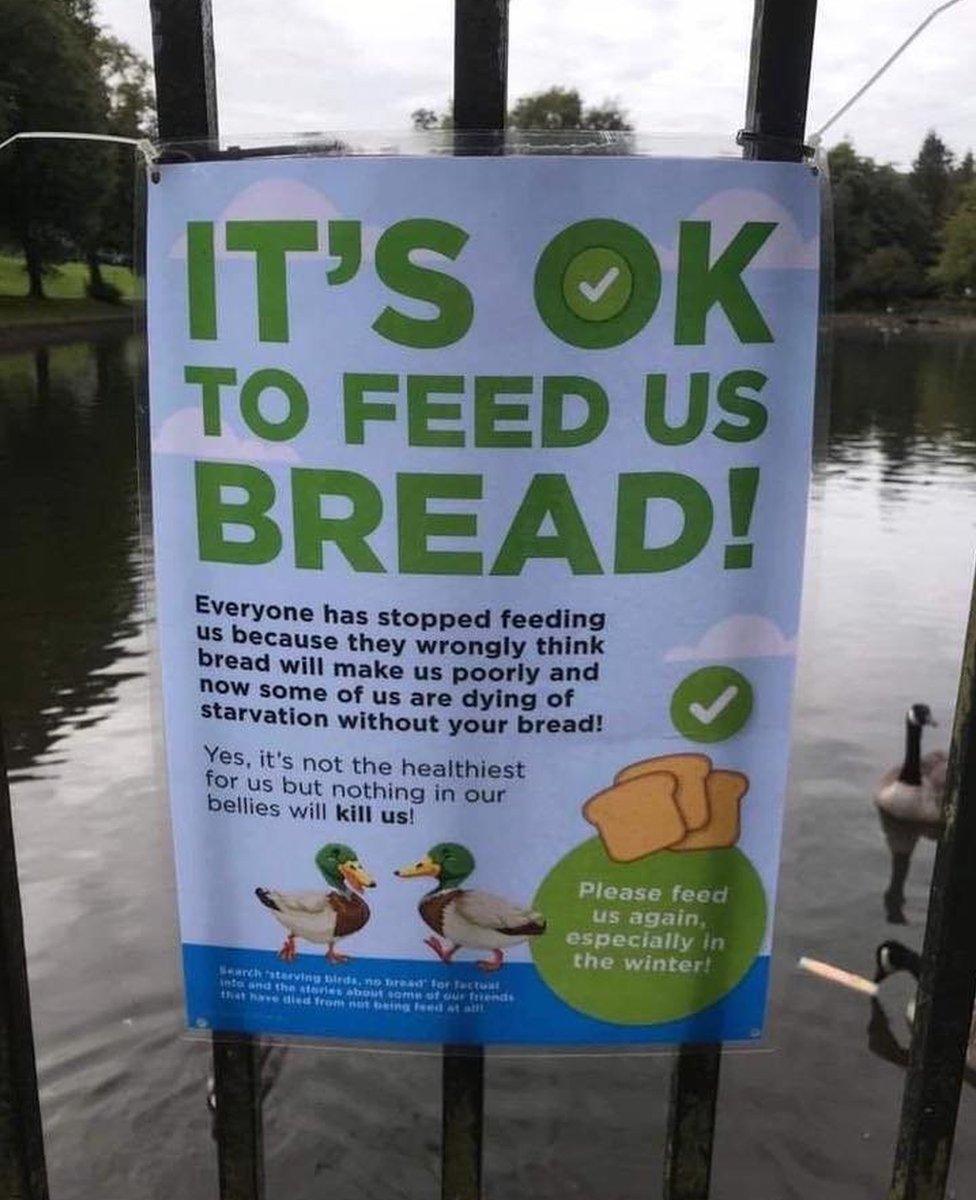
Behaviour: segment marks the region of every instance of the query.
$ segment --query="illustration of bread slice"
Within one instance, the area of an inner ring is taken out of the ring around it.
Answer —
[[[673,774],[679,783],[675,799],[688,829],[692,831],[705,827],[709,823],[710,811],[706,786],[706,780],[712,767],[711,759],[707,755],[691,753],[662,756],[639,761],[621,769],[614,778],[616,783],[623,783],[646,774],[664,771]]]
[[[670,848],[677,851],[727,848],[737,845],[740,833],[740,804],[749,787],[748,777],[741,773],[727,770],[715,770],[710,773],[706,782],[711,814],[708,826],[690,833],[680,842]]]
[[[654,772],[617,784],[596,794],[584,804],[583,813],[587,820],[597,828],[608,856],[615,862],[631,862],[672,845],[685,837],[687,828],[675,799],[678,784],[675,775],[665,772]]]

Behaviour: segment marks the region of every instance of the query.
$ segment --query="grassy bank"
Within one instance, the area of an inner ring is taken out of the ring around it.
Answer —
[[[22,259],[0,254],[0,329],[7,327],[59,325],[67,323],[85,323],[128,317],[131,313],[130,302],[138,297],[138,284],[131,271],[126,267],[106,265],[102,270],[104,279],[119,289],[126,303],[115,305],[89,299],[85,291],[88,275],[87,267],[81,261],[61,264],[45,277],[46,298],[42,301],[27,297],[27,279]]]

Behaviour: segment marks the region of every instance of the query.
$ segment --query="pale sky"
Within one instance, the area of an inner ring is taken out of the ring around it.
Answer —
[[[213,0],[221,133],[230,137],[310,131],[403,131],[416,107],[443,108],[451,91],[453,0]],[[641,132],[735,133],[743,118],[753,0],[511,0],[509,99],[556,84],[577,87],[588,104],[617,98]],[[860,152],[907,167],[927,130],[934,127],[957,153],[976,145],[976,0],[964,0],[932,24],[881,81],[827,135],[828,144],[850,134]],[[934,6],[937,0],[820,0],[812,79],[809,131],[824,122],[866,79]],[[148,56],[152,53],[147,0],[99,0],[101,22]]]

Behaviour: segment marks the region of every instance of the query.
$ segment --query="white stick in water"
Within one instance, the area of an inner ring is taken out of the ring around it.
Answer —
[[[878,985],[865,977],[847,971],[827,963],[806,957],[800,957],[798,964],[800,969],[839,985],[871,997],[876,997],[878,993]]]

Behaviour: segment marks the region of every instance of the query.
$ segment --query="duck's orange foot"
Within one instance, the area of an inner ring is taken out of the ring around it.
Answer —
[[[285,962],[292,962],[298,957],[294,935],[289,935],[278,953],[279,959]]]
[[[487,972],[497,971],[503,964],[504,960],[503,953],[499,948],[491,952],[493,957],[489,960],[478,960],[477,964],[480,969]]]
[[[335,950],[333,946],[330,945],[326,954],[326,959],[331,963],[338,965],[346,963],[350,960],[350,956],[341,954]]]
[[[450,963],[458,948],[457,946],[450,946],[442,944],[436,937],[431,936],[423,940],[424,944],[434,951],[441,960],[446,963]]]

